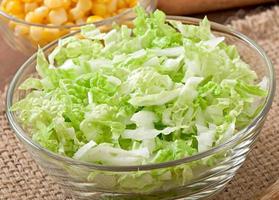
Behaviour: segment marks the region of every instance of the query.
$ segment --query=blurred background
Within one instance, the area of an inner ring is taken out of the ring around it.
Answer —
[[[278,4],[278,0],[193,0],[158,0],[157,6],[168,14],[173,15],[191,16],[192,17],[203,18],[206,14],[209,20],[224,24],[229,24],[232,20],[236,19],[240,19],[253,14],[261,12],[265,10],[270,9],[274,6]],[[3,90],[6,84],[21,64],[27,59],[28,55],[24,55],[23,53],[13,49],[3,40],[3,33],[0,33],[0,75],[0,90]]]

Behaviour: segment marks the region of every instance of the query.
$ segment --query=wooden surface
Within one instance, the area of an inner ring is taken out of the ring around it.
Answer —
[[[162,10],[169,14],[174,15],[192,14],[197,13],[212,11],[228,9],[229,8],[241,7],[251,5],[261,4],[270,2],[275,0],[229,0],[231,1],[225,0],[194,0],[196,1],[190,0],[175,0],[171,1],[167,0],[159,0],[158,3],[158,7]]]

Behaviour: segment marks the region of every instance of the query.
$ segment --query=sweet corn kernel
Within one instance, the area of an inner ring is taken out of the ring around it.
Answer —
[[[86,19],[84,18],[80,18],[75,21],[77,25],[78,24],[82,24],[86,23]]]
[[[39,6],[38,3],[34,2],[33,2],[29,3],[25,3],[24,5],[24,9],[26,13],[31,12],[29,11],[33,11]]]
[[[24,21],[25,15],[22,13],[18,13],[20,14],[14,14],[13,16],[19,19],[23,19]]]
[[[86,22],[88,23],[92,23],[98,21],[105,19],[104,18],[100,16],[94,15],[95,16],[91,16],[87,18]]]
[[[53,9],[54,8],[58,8],[63,7],[64,3],[64,1],[62,0],[44,0],[44,5],[45,5],[49,8]]]
[[[29,32],[29,27],[25,25],[17,24],[16,25],[14,29],[15,35],[20,36],[27,35]]]
[[[37,8],[33,11],[32,12],[28,12],[25,17],[25,21],[32,23],[42,23],[45,18],[47,17],[49,10],[46,6],[42,6]]]
[[[105,4],[97,3],[92,7],[92,12],[95,16],[96,15],[103,17],[107,14],[108,10],[107,12],[107,8]]]
[[[25,17],[25,21],[31,23],[41,23],[43,19],[44,18],[39,17],[41,16],[37,14],[39,13],[31,12],[29,12]]]
[[[21,0],[22,2],[27,3],[39,3],[43,1],[41,0]]]
[[[7,10],[5,8],[9,0],[4,0],[2,1],[0,6],[1,10]]]
[[[70,32],[69,29],[60,29],[59,32],[59,37],[60,37],[64,35],[69,33]]]
[[[67,22],[67,14],[65,10],[66,9],[60,8],[56,9],[54,9],[50,11],[49,16],[49,22],[55,25],[60,25],[66,22]]]
[[[84,13],[82,11],[75,7],[76,8],[71,9],[70,12],[71,16],[69,16],[75,20],[78,19],[82,17]]]
[[[6,3],[5,10],[7,12],[14,15],[19,14],[23,12],[24,12],[24,8],[22,3],[20,1],[16,0],[11,0],[13,1],[9,1]]]
[[[30,26],[30,36],[33,40],[37,42],[43,39],[43,37],[44,29],[41,27],[32,26],[31,28]]]
[[[28,22],[35,23],[57,25],[63,25],[61,24],[70,25],[88,23],[93,23],[123,12],[128,8],[133,7],[137,4],[138,0],[1,0],[0,9],[1,9],[18,18],[21,18]],[[45,44],[63,35],[70,31],[76,28],[71,28],[71,30],[65,29],[55,29],[49,28],[49,29],[37,27],[33,27],[29,29],[25,27],[17,26],[13,23],[9,23],[9,26],[14,30],[16,35],[26,35],[26,38],[30,39],[33,44]]]
[[[72,3],[72,0],[63,0],[63,8],[67,10],[68,9],[69,9]]]
[[[95,0],[96,3],[100,3],[105,4],[110,2],[112,0]]]
[[[44,28],[43,35],[43,39],[46,41],[50,42],[60,37],[60,30],[55,28]]]
[[[137,0],[127,0],[129,1],[126,0],[127,4],[128,2],[129,7],[133,7],[137,5]]]
[[[127,8],[128,4],[126,4],[125,0],[118,0],[117,3],[117,8],[120,9]],[[118,11],[119,11],[119,10],[118,9]]]
[[[70,14],[71,14],[74,20],[78,20],[80,18],[84,17],[85,13],[90,10],[92,5],[92,1],[90,0],[78,0],[77,4],[76,5],[73,9],[70,10]]]
[[[69,26],[76,25],[72,22],[68,22],[64,24],[67,26]]]
[[[73,16],[74,20],[78,20],[80,18],[84,17],[85,13],[91,9],[92,3],[90,0],[79,0],[74,8],[70,10],[71,15]]]
[[[111,0],[110,3],[107,4],[107,9],[109,13],[112,13],[116,11],[117,9],[117,0]]]
[[[71,0],[44,0],[44,5],[45,5],[50,8],[52,9],[57,8],[61,8],[68,9],[71,5],[72,1],[71,3]]]
[[[79,0],[77,4],[77,6],[81,11],[86,12],[90,10],[92,6],[92,1],[90,0]]]
[[[104,15],[103,18],[108,18],[113,16],[113,13],[108,13]]]
[[[41,39],[41,40],[37,42],[37,46],[43,47],[44,46],[48,44],[49,42],[50,44],[50,41],[43,39]],[[55,40],[55,39],[54,38],[54,40]]]
[[[10,29],[15,29],[16,23],[12,21],[10,21],[8,25]]]
[[[44,18],[46,18],[49,12],[49,8],[45,6],[42,6],[37,8],[33,11],[37,14],[37,16],[43,19]]]

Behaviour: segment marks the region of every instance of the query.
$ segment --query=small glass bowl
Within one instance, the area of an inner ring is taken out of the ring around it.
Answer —
[[[59,26],[30,23],[23,20],[10,15],[6,13],[0,9],[0,33],[9,46],[14,49],[26,55],[30,55],[35,52],[38,46],[42,47],[66,34],[79,30],[79,29],[86,24],[72,25],[63,25]],[[94,23],[99,26],[125,20],[125,19],[134,17],[134,13],[133,8],[128,8],[121,13],[112,17],[101,20]],[[138,5],[142,6],[146,11],[151,12],[156,8],[157,0],[138,0]],[[2,0],[0,0],[1,4]]]
[[[148,200],[165,200],[182,198],[187,200],[200,199],[213,195],[219,191],[232,179],[236,172],[245,160],[247,155],[261,130],[268,112],[271,106],[275,90],[275,77],[273,67],[269,59],[261,48],[252,40],[242,34],[222,25],[212,23],[212,30],[215,35],[224,36],[228,44],[234,44],[237,48],[243,60],[249,64],[253,70],[255,70],[261,80],[265,76],[268,81],[268,94],[264,101],[264,105],[262,109],[259,113],[248,126],[241,130],[226,142],[209,150],[190,157],[163,163],[134,166],[104,166],[80,161],[58,155],[49,151],[33,141],[28,133],[20,125],[17,119],[16,113],[10,111],[10,107],[17,101],[24,97],[26,93],[18,89],[19,85],[30,76],[35,73],[36,59],[36,55],[33,55],[17,72],[12,81],[8,90],[7,99],[7,116],[10,124],[19,140],[23,143],[26,148],[40,166],[62,186],[67,191],[66,193],[76,199],[88,199],[95,200],[104,199],[123,200],[127,199]],[[192,18],[180,17],[168,17],[168,19],[177,20],[187,24],[197,25],[200,20]],[[58,43],[54,42],[42,49],[47,56]]]

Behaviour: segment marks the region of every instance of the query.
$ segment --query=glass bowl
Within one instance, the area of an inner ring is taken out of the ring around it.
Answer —
[[[77,30],[82,26],[86,24],[72,25],[63,25],[59,26],[30,23],[23,20],[10,15],[6,13],[0,9],[0,33],[9,46],[14,49],[26,55],[30,55],[35,52],[38,46],[42,47],[54,40],[59,38],[64,35]],[[96,22],[93,24],[100,25],[110,24],[115,21],[117,22],[134,16],[133,7],[125,10],[117,15]],[[138,5],[142,6],[145,10],[149,12],[153,11],[156,7],[157,0],[138,0]],[[2,0],[0,0],[1,4]]]
[[[13,103],[23,98],[27,93],[18,89],[19,85],[27,78],[35,73],[36,59],[36,55],[33,55],[17,72],[12,81],[8,90],[7,99],[7,116],[10,124],[19,140],[23,143],[26,148],[40,166],[62,186],[67,191],[66,193],[76,199],[111,199],[115,200],[119,199],[158,200],[177,199],[182,198],[187,200],[200,199],[213,195],[219,191],[232,179],[236,172],[245,160],[263,126],[267,114],[271,106],[275,90],[275,77],[273,67],[269,59],[261,48],[252,40],[242,34],[222,25],[212,23],[212,31],[216,35],[225,37],[227,43],[235,45],[239,51],[242,59],[250,65],[252,69],[256,71],[261,80],[264,76],[268,81],[268,94],[264,101],[264,106],[248,126],[244,128],[227,141],[207,151],[185,158],[164,163],[135,166],[103,166],[75,160],[55,154],[43,148],[32,140],[29,135],[19,124],[15,113],[9,111]],[[198,25],[199,19],[181,17],[169,17],[167,19],[178,20],[186,24]],[[47,56],[58,43],[54,42],[42,49]]]

